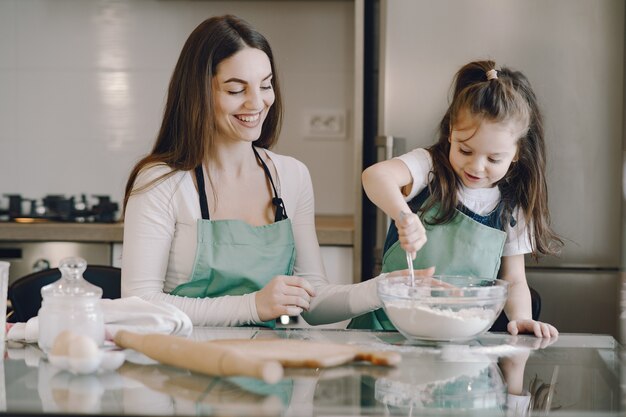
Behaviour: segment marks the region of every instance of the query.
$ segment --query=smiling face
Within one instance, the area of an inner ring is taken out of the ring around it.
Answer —
[[[466,187],[475,189],[480,188],[491,188],[506,175],[512,162],[517,159],[518,140],[524,129],[518,121],[502,122],[493,122],[486,120],[481,120],[471,116],[468,112],[463,112],[457,121],[452,127],[449,140],[450,145],[449,161],[454,171]]]
[[[273,76],[270,60],[264,52],[255,48],[246,47],[223,61],[217,67],[216,74],[213,79],[213,86],[215,101],[215,113],[218,135],[221,140],[247,141],[252,142],[259,138],[264,121],[270,108],[274,102],[275,97],[271,81]]]

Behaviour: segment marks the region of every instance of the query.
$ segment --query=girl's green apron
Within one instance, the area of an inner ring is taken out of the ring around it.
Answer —
[[[252,226],[240,220],[210,220],[202,166],[196,167],[195,172],[198,189],[202,219],[197,220],[197,247],[195,261],[190,282],[178,286],[170,293],[174,295],[200,298],[247,294],[260,290],[276,275],[292,275],[295,258],[295,246],[291,223],[287,217],[283,201],[279,198],[272,178],[268,168],[254,147],[252,147],[256,157],[270,182],[274,193],[272,201],[275,207],[275,222],[264,226]],[[274,321],[259,323],[269,327],[274,327]]]
[[[506,233],[495,227],[494,222],[500,223],[501,204],[488,216],[480,216],[466,209],[459,210],[450,222],[444,224],[432,225],[427,224],[436,216],[439,207],[437,203],[433,208],[420,216],[427,233],[427,242],[418,252],[413,264],[415,269],[422,269],[434,266],[436,274],[457,275],[467,275],[484,278],[496,279],[506,238]],[[382,330],[396,330],[382,308],[354,318],[347,328]],[[395,232],[395,242],[385,252],[383,258],[382,272],[408,269],[405,253],[397,239],[397,230],[394,223],[388,234],[392,235],[392,227]],[[420,208],[429,196],[428,186],[409,204],[415,213]]]

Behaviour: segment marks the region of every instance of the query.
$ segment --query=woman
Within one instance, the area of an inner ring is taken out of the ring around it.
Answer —
[[[278,316],[301,314],[312,325],[344,320],[380,307],[375,280],[353,285],[329,285],[325,275],[314,225],[314,196],[308,169],[298,160],[271,152],[269,148],[276,143],[281,125],[282,105],[274,58],[267,40],[246,22],[234,16],[226,15],[205,20],[191,33],[183,48],[171,80],[162,124],[153,151],[135,166],[126,185],[122,281],[122,295],[167,301],[187,313],[195,325],[224,326],[271,324]]]

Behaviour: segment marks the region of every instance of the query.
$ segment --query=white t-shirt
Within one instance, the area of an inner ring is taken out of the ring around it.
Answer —
[[[135,193],[129,198],[125,213],[122,264],[122,296],[138,296],[147,300],[164,300],[174,305],[187,314],[196,326],[232,326],[259,323],[254,293],[238,296],[227,296],[207,298],[191,298],[169,295],[174,288],[189,281],[195,260],[197,235],[196,225],[201,216],[198,193],[193,182],[193,171],[179,171],[148,189]],[[376,293],[376,278],[354,285],[332,285],[328,283],[323,265],[315,227],[313,188],[309,172],[304,164],[293,158],[276,154],[268,150],[258,149],[260,153],[265,152],[276,168],[277,178],[273,178],[292,224],[296,251],[294,275],[306,278],[315,288],[317,295],[313,298],[310,311],[302,314],[309,324],[323,324],[345,320],[383,306]],[[138,176],[135,182],[135,190],[172,170],[164,165],[156,165],[143,170]]]
[[[410,201],[430,183],[432,166],[432,157],[426,149],[418,148],[396,158],[404,162],[411,173],[413,181],[411,189],[405,200]],[[492,212],[497,207],[501,197],[499,187],[472,189],[463,186],[458,193],[459,202],[478,215],[485,216]],[[514,208],[513,216],[516,221],[515,226],[505,225],[505,232],[507,236],[503,251],[503,256],[508,256],[531,253],[533,249],[528,234],[526,221],[522,211]]]

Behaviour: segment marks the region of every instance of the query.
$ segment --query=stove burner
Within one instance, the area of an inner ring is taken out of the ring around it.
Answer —
[[[34,223],[47,221],[70,222],[85,222],[112,223],[116,221],[115,217],[119,207],[117,203],[111,201],[110,197],[105,195],[92,195],[98,202],[90,207],[86,195],[82,194],[79,198],[71,197],[67,198],[63,195],[47,195],[42,200],[24,198],[18,194],[5,194],[9,201],[7,209],[0,208],[0,220],[22,223]]]

